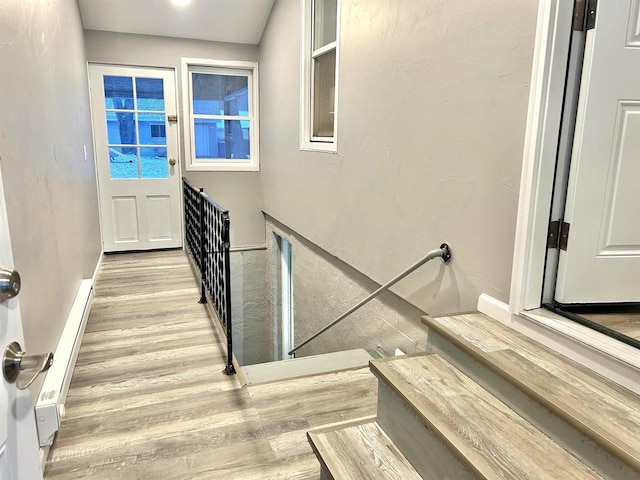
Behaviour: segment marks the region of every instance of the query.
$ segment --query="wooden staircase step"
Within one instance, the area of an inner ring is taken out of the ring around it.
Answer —
[[[511,409],[437,354],[423,354],[370,361],[372,372],[394,392],[409,410],[413,412],[431,434],[437,438],[476,478],[489,479],[601,479],[602,477],[586,466]],[[392,439],[396,438],[388,430],[391,425],[380,422]],[[385,413],[379,409],[378,416],[381,420]]]
[[[432,349],[444,355],[446,349],[438,340],[438,336],[534,400],[546,411],[550,412],[603,450],[606,454],[622,461],[622,467],[629,470],[619,478],[640,478],[640,443],[637,436],[640,431],[640,397],[626,389],[573,361],[555,352],[481,313],[437,318],[423,317],[423,323],[430,328],[429,342]],[[593,456],[592,449],[585,452],[581,457]]]
[[[422,478],[411,465],[380,427],[373,419],[332,425],[308,432],[308,439],[322,466],[322,479],[349,480],[376,480],[380,479],[401,480],[418,480]]]

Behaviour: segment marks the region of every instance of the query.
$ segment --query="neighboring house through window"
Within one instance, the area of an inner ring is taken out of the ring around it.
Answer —
[[[242,171],[259,171],[259,154],[257,62],[223,61],[182,58],[183,104],[187,118],[185,125],[185,149],[187,170]]]
[[[302,16],[302,57],[301,61],[303,81],[301,103],[301,149],[333,152],[337,152],[338,70],[339,48],[339,0],[301,0]]]

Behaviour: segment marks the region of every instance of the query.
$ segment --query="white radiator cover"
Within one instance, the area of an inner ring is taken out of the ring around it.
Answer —
[[[64,405],[73,373],[90,310],[94,294],[93,287],[93,279],[87,279],[82,281],[64,327],[55,351],[53,364],[47,373],[35,406],[36,421],[40,446],[45,448],[51,446],[60,425],[60,419],[64,414]]]

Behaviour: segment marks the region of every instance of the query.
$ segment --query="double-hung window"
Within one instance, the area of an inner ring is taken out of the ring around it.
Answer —
[[[185,126],[185,148],[187,170],[236,171],[259,171],[259,161],[257,64],[253,62],[232,62],[182,58],[183,105],[187,119]]]
[[[301,104],[301,149],[337,152],[337,110],[339,34],[339,0],[301,0],[302,14],[302,76],[303,80]]]

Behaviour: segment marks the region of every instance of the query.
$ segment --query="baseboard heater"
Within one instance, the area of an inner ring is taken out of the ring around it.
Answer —
[[[36,421],[40,447],[46,448],[52,445],[56,433],[59,429],[61,416],[64,416],[64,405],[73,373],[93,299],[93,280],[88,279],[82,281],[54,353],[54,361],[46,376],[35,406]]]

